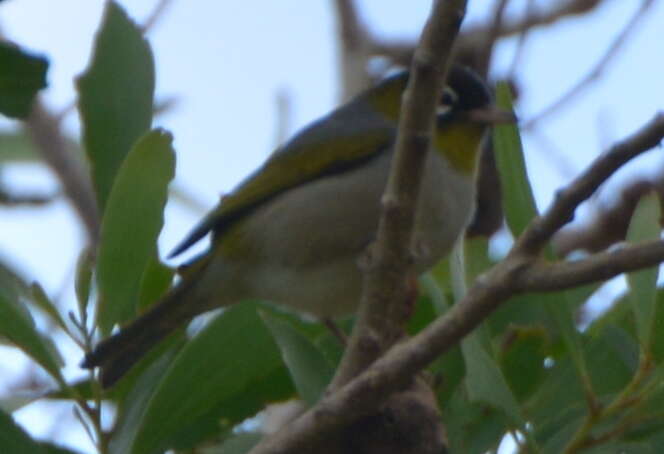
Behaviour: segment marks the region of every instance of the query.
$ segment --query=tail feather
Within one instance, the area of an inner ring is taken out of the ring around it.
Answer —
[[[201,311],[192,300],[188,305],[185,297],[190,286],[190,281],[180,283],[145,313],[115,334],[99,343],[94,350],[86,355],[80,367],[91,369],[95,367],[100,367],[100,381],[104,388],[110,387],[129,371],[140,359],[161,341],[178,328],[182,326]]]

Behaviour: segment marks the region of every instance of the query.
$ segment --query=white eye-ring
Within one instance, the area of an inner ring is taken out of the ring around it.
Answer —
[[[451,87],[447,86],[444,89],[439,101],[436,112],[437,115],[442,115],[450,111],[455,104],[458,100],[458,95]]]

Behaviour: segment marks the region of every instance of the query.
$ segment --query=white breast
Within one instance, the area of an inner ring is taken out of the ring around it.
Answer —
[[[358,267],[358,258],[374,238],[380,212],[380,200],[386,183],[391,153],[386,153],[367,164],[364,168],[325,178],[287,192],[260,208],[243,223],[243,235],[252,245],[253,253],[243,261],[224,265],[234,269],[234,275],[243,280],[247,298],[265,299],[322,317],[339,316],[352,312],[357,304],[361,293],[362,274]],[[472,215],[474,199],[474,183],[469,176],[459,174],[435,153],[429,153],[421,191],[414,242],[418,271],[423,272],[447,254]]]

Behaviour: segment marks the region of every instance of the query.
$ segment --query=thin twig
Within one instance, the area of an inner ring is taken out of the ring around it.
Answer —
[[[58,193],[45,195],[39,194],[16,194],[4,188],[0,187],[0,205],[13,207],[22,206],[44,206],[56,200]]]
[[[25,123],[28,132],[42,158],[58,177],[63,187],[63,191],[72,204],[86,228],[89,244],[96,244],[99,233],[99,215],[90,177],[81,160],[76,157],[69,148],[61,132],[59,120],[46,109],[41,100],[37,98],[34,103],[32,111]]]
[[[619,194],[613,197],[613,202],[609,203],[594,200],[593,212],[584,217],[584,221],[567,226],[556,233],[553,239],[553,243],[556,253],[562,257],[575,250],[584,250],[590,252],[599,252],[618,242],[624,240],[630,220],[638,202],[644,194],[651,192],[657,192],[664,201],[664,174],[660,173],[652,178],[641,178],[631,181],[619,190],[614,189],[610,192]]]
[[[529,137],[537,141],[539,146],[533,147],[542,157],[550,162],[559,175],[566,180],[570,179],[578,173],[578,171],[570,159],[565,155],[561,149],[556,146],[555,142],[545,135],[545,133],[539,128],[536,127],[528,131]]]
[[[292,95],[287,88],[283,87],[277,91],[275,98],[275,110],[276,124],[275,129],[276,131],[274,145],[272,148],[276,151],[288,138],[291,134],[292,113],[293,109]]]
[[[155,6],[150,14],[141,27],[142,34],[148,33],[163,16],[168,7],[171,6],[173,0],[160,0]]]
[[[518,35],[536,28],[551,25],[567,18],[591,13],[607,0],[569,0],[565,2],[556,2],[554,8],[538,13],[533,12],[522,19],[502,22],[498,35],[502,38]],[[372,54],[388,57],[394,62],[404,65],[408,65],[412,57],[415,45],[412,41],[403,40],[395,41],[389,41],[374,39],[372,43]],[[457,52],[460,57],[474,55],[484,43],[488,30],[486,25],[480,25],[469,28],[458,37]]]
[[[527,38],[531,29],[527,28],[519,33],[514,53],[508,74],[507,80],[513,80],[516,76],[518,68],[520,68]],[[524,14],[527,21],[533,14],[535,4],[534,0],[527,0]]]
[[[647,11],[655,1],[653,0],[644,0],[641,5],[619,34],[614,40],[605,53],[589,72],[579,81],[556,101],[531,118],[524,122],[522,129],[526,130],[531,129],[538,122],[559,110],[569,103],[601,76],[608,65],[618,53],[620,49],[625,43]]]
[[[529,291],[548,292],[584,285],[590,283],[609,279],[619,274],[645,268],[664,260],[664,241],[658,240],[592,255],[586,259],[576,261],[534,265],[523,272],[519,278],[519,284]]]
[[[539,14],[534,13],[527,15],[524,19],[505,23],[501,26],[499,34],[502,37],[506,37],[521,34],[526,30],[530,30],[534,28],[553,24],[563,19],[574,16],[586,14],[592,11],[601,5],[606,0],[569,0],[566,2],[556,2],[556,7]],[[469,37],[474,35],[474,39],[481,39],[485,32],[481,27],[468,30],[467,34],[462,35],[462,43],[465,43],[465,37]]]
[[[386,397],[406,385],[415,374],[458,342],[512,295],[536,288],[540,284],[530,280],[527,286],[522,280],[557,228],[566,223],[577,206],[626,162],[654,146],[664,138],[664,114],[659,114],[642,129],[601,157],[585,172],[572,182],[568,188],[560,192],[552,207],[539,218],[534,219],[505,259],[477,280],[466,296],[441,317],[414,337],[394,346],[360,375],[339,389],[323,398],[320,402],[273,437],[266,440],[253,450],[251,454],[306,452],[316,441],[377,408]],[[644,260],[640,262],[640,266],[652,266],[662,261],[664,256],[650,255],[650,263]],[[626,270],[622,267],[631,265],[622,263],[611,268],[611,275],[618,275]],[[606,272],[598,272],[595,280],[599,281],[608,277]]]
[[[342,86],[340,101],[345,102],[362,90],[369,86],[370,82],[367,66],[368,61],[372,54],[373,40],[366,26],[361,20],[355,4],[353,0],[336,0],[334,4],[337,18],[339,40],[341,45],[339,60],[341,71]]]
[[[520,250],[525,251],[541,250],[545,243],[549,241],[554,233],[573,218],[575,211],[579,204],[591,196],[603,182],[607,180],[617,169],[641,153],[658,145],[664,135],[664,113],[659,113],[636,133],[622,142],[617,144],[605,154],[599,157],[566,188],[558,192],[556,199],[545,215],[534,220],[518,241]]]
[[[477,55],[475,68],[486,80],[490,68],[493,51],[495,45],[500,36],[500,31],[502,27],[504,12],[510,0],[498,0],[492,14],[493,19],[489,25],[483,45],[481,46]]]

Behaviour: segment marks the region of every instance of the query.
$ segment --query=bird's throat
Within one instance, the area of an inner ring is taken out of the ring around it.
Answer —
[[[478,154],[484,133],[485,128],[480,125],[472,124],[462,124],[456,123],[436,130],[435,143],[435,147],[436,151],[442,154],[450,163],[454,169],[466,174],[473,174],[475,171]]]

